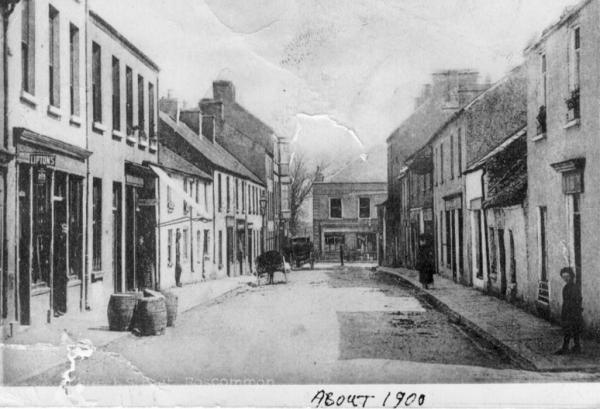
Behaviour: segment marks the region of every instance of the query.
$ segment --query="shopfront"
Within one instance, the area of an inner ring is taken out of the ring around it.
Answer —
[[[81,310],[83,306],[85,275],[85,244],[84,191],[87,159],[91,153],[84,149],[34,133],[24,129],[15,131],[17,138],[17,170],[18,192],[17,220],[18,232],[18,294],[21,325],[48,322],[54,317]]]

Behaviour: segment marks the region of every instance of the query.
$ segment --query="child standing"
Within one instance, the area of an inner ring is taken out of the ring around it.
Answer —
[[[570,352],[575,353],[581,352],[580,336],[582,327],[582,317],[581,296],[579,288],[575,282],[575,275],[572,268],[566,267],[561,269],[560,273],[561,277],[566,283],[563,289],[563,301],[561,315],[561,322],[564,332],[564,336],[562,348],[555,353],[558,355],[562,355]],[[574,346],[569,352],[569,344],[572,337],[574,342]]]

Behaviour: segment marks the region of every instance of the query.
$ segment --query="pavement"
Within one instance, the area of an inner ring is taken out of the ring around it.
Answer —
[[[275,276],[275,284],[256,286],[254,282],[193,308],[178,316],[176,325],[161,336],[148,337],[124,336],[96,349],[87,359],[78,361],[69,385],[80,388],[85,397],[88,385],[151,385],[160,389],[161,385],[246,384],[253,385],[320,384],[391,384],[501,382],[517,382],[597,381],[600,375],[580,372],[540,372],[523,370],[484,340],[470,334],[423,298],[417,290],[395,276],[363,267],[316,266],[314,270],[293,270],[285,283],[280,275]],[[16,383],[31,386],[55,386],[61,383],[66,368],[63,364]]]
[[[393,275],[416,290],[430,303],[448,315],[454,322],[459,323],[500,350],[523,369],[547,372],[596,372],[600,370],[600,343],[593,339],[582,339],[583,352],[578,354],[554,355],[562,344],[563,335],[560,326],[533,315],[501,299],[485,294],[478,290],[458,284],[440,275],[435,276],[433,289],[424,290],[418,280],[418,271],[401,268],[378,267],[378,271]]]
[[[34,378],[57,367],[62,372],[69,361],[68,356],[69,347],[83,340],[89,340],[88,344],[94,351],[99,350],[117,340],[134,336],[128,332],[109,331],[105,307],[76,314],[69,314],[53,320],[50,324],[33,327],[24,327],[12,337],[3,341],[0,345],[0,363],[2,367],[0,374],[0,385],[9,385],[26,384],[28,379]],[[250,275],[194,283],[168,289],[178,296],[178,315],[198,306],[209,303],[220,297],[244,288],[250,283],[254,283],[256,279]],[[116,356],[108,354],[108,368],[118,373],[120,368],[128,368],[130,364]],[[147,383],[142,376],[134,376],[131,380],[135,383]]]

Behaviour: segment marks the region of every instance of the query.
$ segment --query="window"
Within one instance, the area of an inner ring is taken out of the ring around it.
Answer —
[[[101,85],[101,47],[97,43],[93,42],[92,47],[92,91],[93,109],[93,121],[100,123],[102,122],[102,108]]]
[[[21,51],[21,63],[22,85],[23,91],[33,95],[35,92],[35,36],[35,9],[33,6],[33,0],[23,0],[22,2]]]
[[[444,147],[442,142],[440,145],[440,167],[439,165],[440,171],[440,184],[443,184],[444,180]]]
[[[246,211],[246,185],[245,181],[242,181],[241,191],[242,193],[242,213],[245,213]]]
[[[547,234],[546,230],[547,222],[547,207],[539,207],[539,224],[538,228],[539,230],[538,234],[540,258],[540,281],[544,282],[548,282],[547,271],[548,264],[547,243]]]
[[[453,216],[452,211],[447,210],[445,213],[445,228],[446,226],[445,233],[446,231],[445,252],[446,256],[445,258],[447,267],[450,268],[452,267],[454,258],[454,254],[452,254],[452,244],[453,240],[452,229],[452,218]]]
[[[220,230],[218,234],[219,234],[218,249],[218,262],[219,268],[222,268],[223,262],[223,232]]]
[[[120,60],[113,56],[112,59],[112,128],[117,131],[121,129],[121,119],[120,92]]]
[[[512,230],[509,230],[509,238],[510,260],[510,283],[514,285],[517,281],[516,272],[516,263],[515,246],[513,232]]]
[[[73,116],[80,116],[80,90],[79,86],[80,76],[80,47],[79,43],[80,39],[79,28],[72,24],[70,26],[70,90],[69,88],[70,96],[70,114]]]
[[[541,94],[542,98],[541,105],[546,106],[547,104],[547,59],[546,54],[542,54],[541,57],[541,68],[542,78],[541,85],[542,89],[541,90]]]
[[[195,200],[195,201],[198,205],[200,201],[200,181],[197,181],[196,183]]]
[[[342,203],[341,199],[337,198],[331,198],[330,201],[330,218],[342,218]]]
[[[145,130],[145,110],[144,87],[144,79],[142,75],[138,75],[137,81],[138,91],[138,123],[139,131],[141,132]]]
[[[482,219],[482,214],[481,210],[474,210],[474,222],[473,229],[475,237],[475,253],[476,251],[475,259],[476,277],[479,279],[483,279],[483,243],[481,231]]]
[[[187,214],[188,212],[188,204],[185,198],[187,196],[184,196],[183,199],[183,210],[184,214]],[[183,189],[184,193],[188,194],[188,185],[187,178],[183,178]]]
[[[203,257],[205,257],[207,256],[209,252],[210,234],[210,230],[206,230],[205,228],[204,232],[203,249]]]
[[[167,257],[168,265],[171,266],[172,264],[173,243],[173,231],[172,229],[168,229],[167,246]]]
[[[489,230],[489,252],[490,252],[489,256],[490,274],[491,278],[496,279],[497,275],[497,267],[498,269],[497,262],[498,262],[497,257],[496,239],[495,232],[494,228],[490,227]]]
[[[370,218],[370,198],[359,198],[359,218]]]
[[[149,113],[149,134],[151,138],[155,138],[155,125],[156,127],[155,118],[155,102],[154,83],[148,83],[148,91]]]
[[[434,181],[436,187],[438,184],[438,171],[437,167],[434,166]],[[438,151],[437,147],[434,147],[433,156],[434,164],[437,160],[438,155]]]
[[[506,253],[504,237],[504,229],[499,229],[497,230],[498,238],[499,260],[500,270],[501,276],[505,277],[506,271]]]
[[[60,107],[60,41],[59,18],[59,14],[57,10],[51,6],[49,6],[49,78],[49,102],[51,106]]]
[[[222,178],[221,174],[218,174],[218,187],[217,185],[218,191],[217,190],[218,197],[218,211],[221,212],[222,210]]]
[[[174,204],[172,194],[172,190],[171,186],[167,185],[167,209],[170,214],[174,209]]]
[[[131,67],[126,67],[126,129],[127,135],[131,135],[133,132],[133,73]]]
[[[462,129],[460,128],[458,129],[457,138],[457,147],[458,167],[458,177],[461,178],[462,174]]]
[[[100,271],[102,268],[102,253],[101,249],[102,239],[102,180],[98,178],[94,178],[93,181],[93,222],[92,220],[93,228],[92,236],[93,242],[93,258],[92,262],[94,271]]]
[[[209,204],[208,197],[208,189],[206,181],[203,185],[204,191],[204,207],[205,211],[209,212],[209,207],[208,202]]]
[[[228,175],[226,178],[226,196],[227,212],[230,212],[231,207],[231,203],[230,184],[230,178]]]
[[[450,178],[451,180],[454,179],[454,135],[450,135]]]
[[[568,110],[567,117],[568,121],[574,120],[580,118],[580,66],[581,62],[580,47],[581,43],[580,34],[580,27],[576,27],[571,29],[570,50],[568,65],[569,67],[569,95],[566,101]]]
[[[182,240],[183,253],[182,255],[183,259],[187,260],[188,258],[188,229],[183,229]]]
[[[236,213],[238,213],[240,212],[239,193],[239,179],[236,178],[235,181],[235,203]]]

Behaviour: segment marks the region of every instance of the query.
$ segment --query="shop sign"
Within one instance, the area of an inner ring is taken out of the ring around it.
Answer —
[[[138,187],[142,187],[144,186],[144,182],[143,178],[136,176],[128,174],[126,174],[126,184],[131,185]]]
[[[54,167],[56,164],[56,155],[47,154],[43,153],[30,153],[29,157],[29,161],[31,165],[48,167]]]
[[[154,198],[147,198],[143,199],[138,199],[138,200],[137,204],[140,206],[156,206],[156,199]]]

